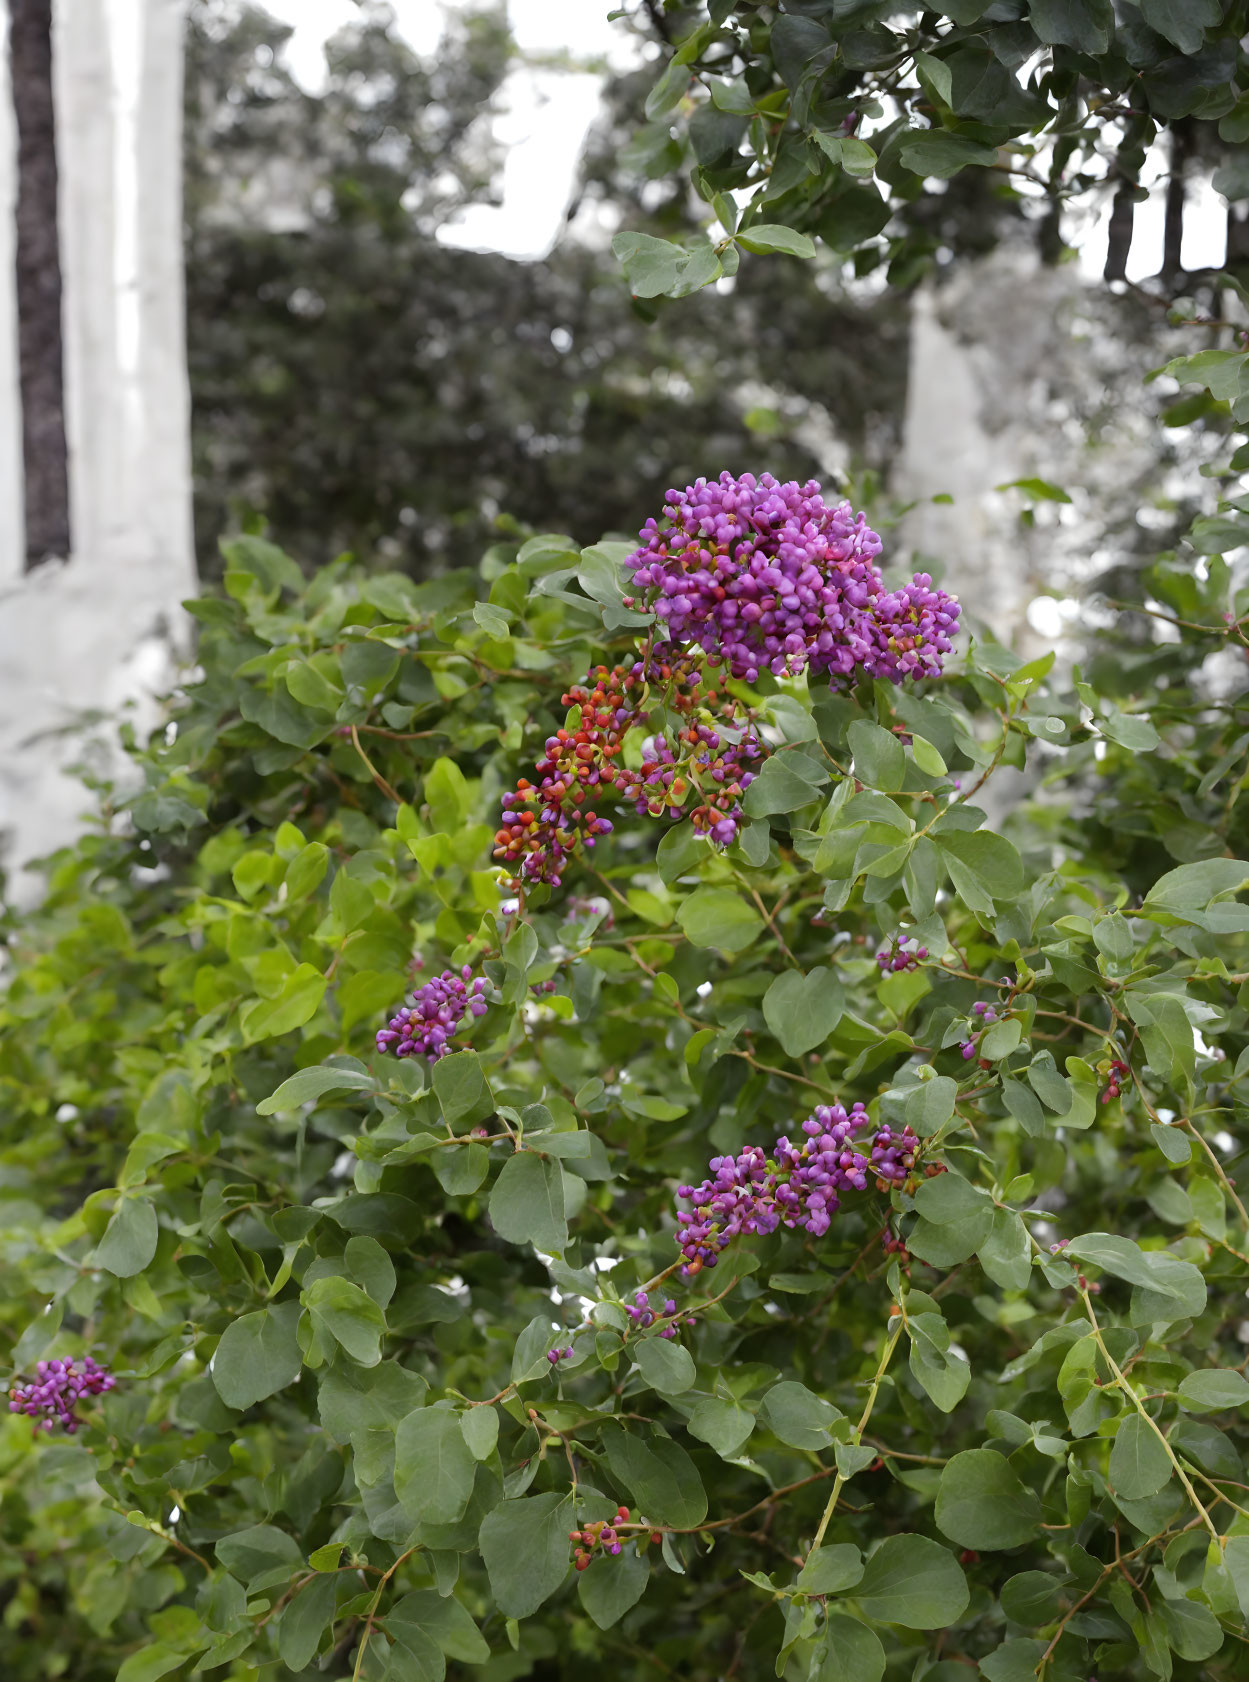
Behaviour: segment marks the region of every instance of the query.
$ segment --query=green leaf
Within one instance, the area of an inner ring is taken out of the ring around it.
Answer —
[[[992,1024],[979,1040],[978,1055],[990,1061],[1000,1061],[1018,1048],[1022,1037],[1022,1024],[1018,1018],[1005,1018]]]
[[[723,1458],[731,1459],[738,1455],[753,1431],[756,1419],[752,1413],[732,1402],[715,1398],[707,1398],[697,1403],[687,1423],[690,1434],[711,1447]]]
[[[311,1104],[331,1091],[377,1091],[375,1078],[365,1070],[322,1065],[303,1069],[282,1082],[271,1095],[256,1106],[257,1114],[264,1115],[294,1111],[306,1104]]]
[[[185,1649],[160,1642],[147,1645],[141,1650],[126,1657],[116,1673],[116,1682],[154,1682],[176,1668],[186,1663],[188,1655]]]
[[[600,1557],[585,1571],[578,1574],[577,1590],[580,1604],[595,1625],[601,1630],[609,1629],[642,1598],[647,1586],[650,1568],[645,1556],[639,1556],[634,1548],[626,1547],[619,1557]]]
[[[1192,1149],[1190,1139],[1177,1127],[1169,1124],[1153,1123],[1150,1128],[1150,1132],[1163,1155],[1174,1165],[1181,1165],[1191,1161]]]
[[[953,93],[952,75],[948,65],[942,60],[924,51],[917,51],[914,56],[916,68],[922,80],[928,85],[939,101],[947,106],[951,104]]]
[[[125,1197],[119,1203],[111,1217],[93,1257],[93,1263],[118,1277],[128,1278],[140,1273],[147,1267],[155,1254],[159,1238],[158,1218],[153,1203],[146,1197]]]
[[[323,843],[313,842],[307,845],[292,859],[287,867],[284,881],[287,903],[303,899],[314,891],[325,876],[329,860],[329,850]]]
[[[1221,1648],[1224,1638],[1224,1631],[1209,1608],[1197,1602],[1185,1598],[1163,1601],[1161,1609],[1168,1639],[1179,1657],[1190,1662],[1200,1662],[1212,1656]]]
[[[278,1627],[278,1651],[283,1662],[289,1670],[297,1672],[310,1665],[317,1655],[321,1639],[331,1622],[336,1607],[336,1577],[323,1574],[307,1583],[282,1614]]]
[[[1097,1266],[1117,1277],[1148,1288],[1160,1297],[1173,1297],[1178,1294],[1166,1284],[1165,1266],[1160,1266],[1160,1259],[1156,1253],[1143,1251],[1134,1241],[1119,1235],[1095,1232],[1072,1239],[1067,1246],[1068,1256]]]
[[[612,238],[612,251],[622,265],[633,296],[644,299],[665,295],[675,288],[686,254],[683,248],[669,241],[638,232],[620,232]]]
[[[911,752],[917,766],[931,776],[944,776],[947,769],[946,761],[935,746],[921,736],[917,735],[912,738]]]
[[[647,96],[644,107],[644,114],[649,121],[665,115],[679,104],[690,84],[691,74],[685,63],[674,58],[668,63],[660,77]]]
[[[1120,1422],[1115,1433],[1109,1461],[1109,1480],[1116,1494],[1128,1500],[1142,1499],[1156,1494],[1170,1479],[1172,1468],[1165,1446],[1146,1420],[1134,1412]]]
[[[914,1200],[915,1208],[925,1220],[940,1225],[959,1223],[982,1216],[991,1202],[986,1192],[972,1185],[960,1175],[951,1171],[923,1181],[916,1189]]]
[[[1023,889],[1022,861],[1016,848],[1004,838],[984,831],[970,832],[939,832],[933,836],[956,890],[972,910],[992,912],[995,902],[1015,900]]]
[[[1041,41],[1050,45],[1066,45],[1086,54],[1101,54],[1107,52],[1114,34],[1114,12],[1111,0],[1030,0],[1029,13],[1031,23]]]
[[[245,1409],[293,1383],[302,1370],[302,1358],[296,1334],[300,1311],[299,1303],[288,1302],[241,1316],[227,1327],[214,1354],[211,1367],[213,1382],[222,1401],[231,1408]]]
[[[1249,885],[1249,864],[1241,860],[1218,857],[1180,866],[1161,877],[1148,892],[1144,907],[1163,906],[1179,909],[1205,908],[1219,895],[1230,892],[1239,892]]]
[[[707,1497],[693,1461],[677,1444],[663,1437],[654,1437],[647,1443],[635,1434],[614,1427],[602,1433],[609,1466],[613,1474],[632,1494],[645,1517],[654,1522],[689,1530],[700,1524],[707,1514]]]
[[[469,1612],[452,1594],[444,1595],[429,1589],[415,1591],[402,1597],[385,1616],[386,1627],[406,1640],[406,1630],[417,1629],[449,1658],[471,1665],[485,1664],[490,1658],[490,1649]]]
[[[816,225],[820,238],[835,251],[842,252],[852,250],[872,239],[884,229],[892,214],[892,205],[874,188],[854,186],[843,192],[822,212]]]
[[[1222,1368],[1210,1368],[1189,1373],[1181,1382],[1178,1391],[1180,1403],[1190,1412],[1203,1412],[1239,1408],[1249,1403],[1249,1382],[1238,1370]]]
[[[399,1424],[395,1434],[394,1491],[407,1514],[419,1524],[450,1524],[462,1517],[472,1493],[477,1463],[466,1442],[460,1426],[460,1414],[443,1407],[419,1407]]]
[[[843,989],[831,970],[819,967],[804,975],[792,970],[785,971],[772,982],[763,1000],[763,1014],[769,1028],[789,1058],[801,1057],[826,1041],[842,1016],[844,998]]]
[[[1223,14],[1219,0],[1140,0],[1140,11],[1147,25],[1175,45],[1182,54],[1191,56],[1199,53],[1205,38],[1205,28],[1218,28]]]
[[[697,889],[678,909],[678,922],[691,943],[700,947],[717,947],[732,954],[742,950],[753,942],[763,927],[763,922],[757,911],[739,894],[724,888],[705,887]]]
[[[874,173],[877,162],[877,154],[870,145],[852,136],[830,134],[813,129],[811,137],[832,163],[844,169],[848,175],[855,177],[869,177]]]
[[[485,1516],[480,1527],[479,1544],[495,1601],[506,1618],[527,1618],[560,1587],[570,1567],[568,1535],[574,1514],[571,1497],[550,1492],[502,1502]]]
[[[994,1211],[991,1202],[986,1198],[980,1210],[961,1219],[940,1224],[921,1218],[906,1236],[909,1251],[938,1268],[952,1267],[965,1261],[978,1250],[991,1231]]]
[[[495,1409],[485,1404],[467,1409],[460,1417],[461,1430],[470,1452],[477,1461],[488,1460],[495,1450],[499,1431],[499,1418]]]
[[[493,1111],[494,1099],[475,1051],[465,1050],[441,1058],[434,1063],[432,1073],[433,1089],[445,1120],[452,1129],[462,1129],[483,1119]]]
[[[1129,1317],[1131,1325],[1138,1326],[1157,1321],[1170,1321],[1195,1317],[1204,1312],[1207,1300],[1206,1283],[1199,1269],[1194,1265],[1164,1251],[1148,1253],[1154,1280],[1151,1286],[1138,1285],[1133,1289]]]
[[[949,179],[968,165],[990,165],[997,161],[997,150],[961,135],[943,130],[928,130],[916,132],[900,145],[899,156],[904,167],[921,176]]]
[[[1117,709],[1112,708],[1098,721],[1098,727],[1104,736],[1133,752],[1148,752],[1158,747],[1161,739],[1157,731],[1147,718],[1123,713]]]
[[[909,1366],[917,1381],[942,1413],[950,1413],[964,1397],[970,1383],[971,1369],[967,1359],[951,1349],[948,1329],[940,1314],[923,1312],[908,1317],[907,1328],[910,1340]]]
[[[388,1360],[373,1368],[360,1368],[343,1363],[324,1371],[319,1385],[318,1410],[322,1426],[334,1441],[341,1444],[348,1442],[354,1432],[385,1427],[393,1428],[414,1409],[421,1406],[428,1391],[428,1382],[420,1375]]]
[[[1039,1664],[1048,1644],[1040,1639],[1014,1638],[1006,1641],[979,1661],[981,1674],[991,1682],[1034,1682]]]
[[[782,253],[805,259],[814,258],[815,248],[813,241],[806,235],[786,226],[773,224],[755,224],[746,229],[738,230],[734,240],[746,250],[755,254]]]
[[[1019,1573],[1007,1581],[1002,1587],[1000,1598],[1002,1609],[1011,1621],[1030,1627],[1036,1627],[1050,1622],[1058,1615],[1063,1579],[1047,1572],[1034,1570]]]
[[[957,1095],[957,1083],[948,1077],[940,1076],[919,1083],[908,1093],[904,1108],[905,1121],[920,1137],[929,1137],[953,1117]]]
[[[394,1266],[386,1250],[374,1238],[367,1236],[356,1236],[349,1239],[345,1248],[344,1261],[353,1280],[362,1286],[380,1309],[384,1310],[394,1294],[397,1278]]]
[[[799,1574],[796,1585],[798,1589],[813,1595],[838,1593],[859,1583],[864,1574],[864,1564],[859,1549],[851,1544],[834,1544],[816,1547],[808,1556]]]
[[[897,736],[877,724],[863,720],[856,720],[849,726],[848,739],[853,759],[855,777],[870,786],[885,791],[901,790],[905,776],[906,762],[905,751]]]
[[[1040,1504],[1034,1492],[1024,1485],[1007,1459],[989,1449],[971,1449],[955,1455],[942,1470],[934,1513],[938,1529],[961,1547],[990,1551],[1013,1548],[1033,1539],[1040,1520]]]
[[[811,803],[828,780],[827,772],[803,751],[777,752],[767,758],[743,798],[742,807],[747,817],[758,818],[791,812]]]
[[[303,1563],[302,1552],[292,1536],[272,1525],[261,1524],[222,1536],[213,1545],[218,1562],[237,1579],[246,1584],[259,1576],[285,1569],[289,1571],[298,1569]]]
[[[540,1252],[561,1254],[567,1242],[567,1232],[562,1171],[558,1162],[525,1150],[515,1153],[508,1159],[490,1194],[488,1207],[491,1221],[501,1238],[516,1244],[531,1242]]]
[[[304,1025],[314,1016],[322,1001],[327,985],[325,976],[308,963],[301,963],[289,977],[275,997],[258,999],[244,1007],[240,1014],[240,1026],[245,1044],[250,1045],[288,1033]]]
[[[970,1592],[963,1571],[949,1550],[930,1538],[916,1535],[889,1536],[866,1560],[864,1573],[854,1592],[857,1603],[868,1618],[913,1629],[939,1629],[955,1624],[969,1605]]]
[[[677,1342],[651,1336],[635,1346],[634,1356],[642,1376],[648,1385],[662,1395],[674,1395],[689,1389],[696,1379],[695,1363],[689,1352]]]
[[[452,833],[466,820],[472,807],[472,793],[463,772],[455,761],[446,757],[440,757],[425,775],[423,792],[434,828],[439,832]]]
[[[885,1654],[881,1642],[874,1632],[858,1620],[841,1612],[833,1612],[827,1617],[825,1627],[825,1644],[812,1672],[813,1682],[879,1682],[885,1671]]]
[[[1018,1291],[1025,1290],[1031,1277],[1032,1254],[1028,1231],[1021,1217],[1012,1211],[998,1208],[994,1211],[993,1222],[989,1235],[980,1243],[977,1253],[980,1265],[989,1278],[1004,1289]]]
[[[760,1411],[764,1420],[777,1437],[795,1448],[817,1451],[827,1447],[831,1441],[830,1428],[842,1415],[839,1410],[799,1382],[787,1380],[773,1386],[764,1397]]]
[[[318,1279],[302,1293],[302,1300],[320,1334],[337,1342],[354,1361],[365,1368],[377,1365],[381,1358],[380,1343],[386,1328],[381,1308],[365,1290],[341,1276],[333,1275]]]

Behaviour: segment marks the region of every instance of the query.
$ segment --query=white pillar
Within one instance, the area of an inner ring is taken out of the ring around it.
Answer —
[[[54,19],[66,389],[73,555],[20,577],[23,545],[6,508],[0,516],[0,829],[9,870],[72,839],[91,798],[64,770],[83,755],[83,736],[73,728],[86,716],[102,716],[94,737],[115,740],[117,712],[126,706],[141,728],[156,721],[156,695],[170,684],[190,637],[180,602],[195,591],[189,468],[189,410],[184,337],[181,193],[182,0],[55,0]],[[21,440],[15,369],[10,371],[12,250],[12,120],[6,92],[0,124],[0,265],[0,491],[10,464],[6,451],[10,430]],[[39,885],[14,874],[9,891],[30,900]],[[122,770],[121,756],[105,747],[104,769]]]
[[[8,6],[0,6],[0,592],[20,578],[24,565],[25,544],[23,506],[22,441],[17,336],[15,257],[16,157],[16,131],[11,98],[8,64]]]

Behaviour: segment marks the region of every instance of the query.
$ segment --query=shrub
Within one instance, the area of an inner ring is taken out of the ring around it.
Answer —
[[[619,546],[540,537],[426,585],[334,564],[306,583],[290,560],[254,536],[228,545],[224,596],[197,602],[200,671],[135,760],[140,789],[104,792],[97,827],[51,860],[43,908],[12,928],[0,1028],[3,1307],[14,1383],[50,1383],[38,1361],[94,1359],[117,1383],[76,1398],[72,1438],[12,1415],[0,1435],[5,1678],[412,1679],[582,1676],[846,1680],[1063,1677],[1236,1674],[1249,1591],[1249,1517],[1244,1500],[1246,1214],[1232,1175],[1249,1058],[1243,707],[1194,687],[1207,654],[1242,647],[1247,601],[1218,560],[1203,575],[1164,560],[1150,582],[1170,640],[1155,644],[1138,616],[1072,681],[964,632],[942,677],[759,669],[752,683],[688,659],[714,618],[684,618],[678,673]],[[564,853],[558,871],[531,868],[500,811],[532,815]],[[996,826],[981,807],[1002,767],[1029,767],[1034,791]],[[598,773],[595,834],[566,776]]]

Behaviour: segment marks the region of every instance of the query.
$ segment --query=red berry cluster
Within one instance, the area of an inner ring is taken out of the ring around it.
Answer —
[[[1130,1075],[1129,1065],[1120,1060],[1116,1059],[1111,1062],[1110,1069],[1110,1078],[1106,1089],[1101,1096],[1101,1103],[1107,1103],[1120,1095],[1122,1082]]]
[[[598,1549],[605,1555],[619,1556],[623,1545],[615,1526],[630,1522],[630,1508],[619,1506],[612,1522],[600,1521],[589,1523],[581,1529],[569,1533],[569,1539],[576,1547],[574,1558],[575,1569],[580,1572],[588,1568]]]
[[[687,812],[696,831],[727,847],[735,839],[741,811],[739,801],[755,775],[746,765],[762,757],[763,748],[754,732],[740,716],[736,699],[708,686],[703,660],[689,649],[672,661],[653,660],[650,677],[666,686],[668,706],[684,719],[674,746],[664,734],[651,737],[644,746],[640,771],[621,768],[616,781],[620,794],[633,800],[637,815],[680,817],[686,813],[685,801],[692,789],[703,798]],[[721,733],[726,727],[739,735],[737,740],[726,739]]]
[[[545,755],[535,768],[535,780],[519,779],[516,792],[504,795],[502,822],[495,835],[494,859],[515,868],[514,886],[536,881],[558,886],[567,860],[581,844],[589,848],[614,826],[590,804],[613,794],[630,801],[639,815],[689,817],[695,830],[726,846],[736,836],[741,796],[754,777],[745,764],[762,756],[763,748],[733,698],[705,685],[704,656],[692,649],[669,659],[663,649],[646,660],[610,669],[599,665],[562,697],[564,706],[579,709],[577,717],[546,740]],[[644,743],[640,770],[619,764],[627,731],[647,722],[651,690],[660,690],[663,706],[681,717],[675,745],[659,732]],[[726,727],[736,740],[721,736]]]
[[[580,707],[580,723],[573,731],[563,727],[545,741],[545,755],[535,768],[536,785],[522,777],[515,793],[503,796],[503,819],[495,837],[494,858],[516,868],[515,883],[544,882],[558,887],[567,857],[580,843],[592,848],[598,835],[612,832],[611,820],[600,817],[589,803],[606,792],[618,775],[613,761],[622,751],[624,734],[637,715],[636,694],[642,687],[640,672],[600,666],[591,670],[584,685],[573,686],[562,698],[565,707]]]

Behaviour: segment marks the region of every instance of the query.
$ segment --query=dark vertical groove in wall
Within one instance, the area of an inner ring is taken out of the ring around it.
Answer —
[[[66,556],[71,549],[62,334],[62,283],[58,226],[58,184],[52,68],[52,0],[10,0],[10,70],[17,135],[16,277],[25,492],[26,563],[28,568],[51,556]]]

